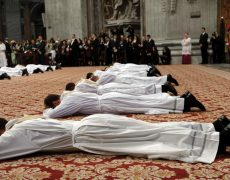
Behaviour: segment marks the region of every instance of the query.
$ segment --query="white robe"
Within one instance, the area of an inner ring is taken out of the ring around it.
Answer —
[[[146,95],[138,96],[131,95],[118,93],[107,93],[102,95],[98,95],[93,93],[84,93],[73,91],[69,95],[64,98],[58,106],[53,109],[51,108],[44,110],[43,115],[45,117],[55,118],[58,117],[63,117],[75,114],[92,114],[101,113],[122,114],[126,113],[157,114],[167,114],[171,112],[175,113],[182,113],[184,108],[184,99],[176,96],[170,96],[166,93],[162,93]]]
[[[7,60],[5,52],[6,51],[6,47],[4,43],[1,43],[0,46],[0,67],[6,67],[7,65]]]
[[[214,161],[217,152],[219,141],[219,133],[215,131],[213,125],[209,123],[180,122],[151,123],[129,118],[115,115],[103,114],[97,114],[85,118],[78,122],[69,120],[65,121],[61,121],[48,119],[38,119],[30,120],[14,125],[14,127],[4,133],[0,138],[0,160],[16,157],[40,151],[57,151],[73,150],[72,147],[88,152],[105,155],[129,155],[141,157],[145,157],[153,159],[160,158],[172,160],[178,160],[192,163],[196,162],[211,163]]]
[[[8,75],[12,77],[13,76],[22,76],[23,73],[21,69],[8,67],[2,67],[1,69],[0,67],[0,71],[7,73]]]
[[[138,65],[130,63],[126,64],[115,63],[114,65],[110,67],[105,71],[96,70],[94,73],[95,76],[99,76],[99,77],[103,75],[109,74],[118,75],[129,75],[141,77],[147,77],[147,71],[149,70],[150,66],[146,65]]]
[[[114,83],[110,83],[103,85],[99,85],[80,81],[76,84],[75,89],[77,91],[82,92],[95,93],[100,95],[112,92],[116,92],[125,94],[136,95],[144,95],[151,94],[162,93],[162,85],[148,84],[150,85],[140,84],[130,84]]]
[[[182,55],[191,55],[192,46],[191,43],[191,38],[186,38],[188,39],[184,39],[181,41],[182,47]]]
[[[167,81],[167,75],[162,76],[158,77],[142,77],[130,75],[117,75],[111,74],[107,73],[109,74],[102,75],[97,82],[98,85],[102,85],[113,82],[119,83],[132,84],[147,84],[145,85],[154,84],[162,85],[165,84]]]
[[[44,73],[46,71],[49,66],[47,65],[43,65],[37,64],[39,65],[32,64],[28,64],[26,67],[29,74],[32,74],[34,70],[38,68],[42,70]]]

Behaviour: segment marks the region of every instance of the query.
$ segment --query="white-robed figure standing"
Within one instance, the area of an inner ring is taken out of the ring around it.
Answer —
[[[174,122],[152,123],[116,115],[104,114],[96,114],[84,118],[80,121],[76,121],[70,120],[62,121],[51,119],[43,119],[39,118],[25,121],[14,125],[10,124],[11,128],[6,130],[0,137],[0,160],[16,157],[42,151],[59,151],[80,150],[91,153],[105,155],[128,155],[142,157],[146,157],[152,159],[160,158],[172,160],[178,160],[191,163],[199,162],[206,163],[212,163],[215,159],[217,152],[220,148],[224,150],[229,144],[226,144],[225,139],[229,139],[229,130],[227,125],[220,133],[216,131],[215,124],[209,123],[181,122]],[[218,122],[220,125],[220,121],[218,118],[214,123]]]
[[[191,38],[190,39],[189,34],[190,33],[186,32],[184,33],[184,37],[182,41],[181,40],[182,48],[182,64],[191,64],[191,53],[192,49]]]
[[[114,83],[108,83],[104,85],[99,85],[95,82],[88,79],[81,79],[76,85],[74,90],[76,91],[83,92],[95,93],[100,95],[111,92],[115,92],[133,95],[140,95],[155,94],[165,92],[170,92],[174,94],[175,95],[177,95],[177,92],[175,88],[169,83],[167,83],[163,85],[157,85],[152,83],[147,85],[148,84],[134,84]]]
[[[0,38],[0,67],[6,67],[7,65],[7,60],[5,52],[6,51],[6,47],[2,40]]]
[[[73,91],[70,93],[61,100],[59,95],[53,94],[48,95],[44,100],[44,103],[46,108],[43,112],[43,116],[51,118],[63,117],[72,115],[77,114],[94,114],[99,113],[122,114],[132,113],[149,114],[160,114],[177,113],[181,113],[184,111],[190,111],[192,107],[197,107],[204,112],[206,110],[202,103],[199,102],[191,93],[187,93],[181,96],[171,96],[167,93],[163,93],[137,96],[113,92],[100,95],[93,93],[85,93]]]

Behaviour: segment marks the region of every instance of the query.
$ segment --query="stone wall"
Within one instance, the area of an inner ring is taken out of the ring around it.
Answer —
[[[153,0],[143,0],[144,6],[143,4],[144,28],[143,34],[151,34],[157,45],[160,51],[164,45],[169,46],[172,51],[172,64],[180,64],[182,60],[181,57],[181,41],[183,37],[184,32],[189,32],[192,40],[192,63],[195,64],[200,63],[201,61],[200,51],[198,42],[201,31],[201,27],[205,26],[210,37],[212,33],[217,30],[217,16],[218,4],[217,0]],[[161,50],[159,53],[161,54]],[[211,56],[211,50],[210,53]]]
[[[6,1],[5,2],[5,8],[6,26],[6,36],[11,39],[20,40],[21,40],[21,31],[20,14],[20,8],[19,1],[17,0],[8,0]]]
[[[86,6],[85,8],[84,3],[80,0],[67,0],[63,1],[57,0],[45,0],[45,15],[46,27],[47,37],[48,39],[52,37],[61,39],[70,38],[72,34],[76,34],[76,36],[81,37],[85,36],[86,32],[86,22],[82,20],[86,18],[86,14],[84,14]]]
[[[143,14],[145,17],[145,33],[153,35],[154,39],[159,40],[182,39],[184,32],[190,32],[191,39],[198,39],[201,32],[201,27],[205,26],[209,34],[210,34],[217,29],[217,12],[218,6],[217,0],[157,0],[144,0],[144,9]],[[173,7],[173,3],[175,4]]]

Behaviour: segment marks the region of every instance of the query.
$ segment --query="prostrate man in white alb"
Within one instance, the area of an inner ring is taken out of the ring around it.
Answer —
[[[115,63],[113,64],[115,65],[111,66],[105,70],[97,70],[93,73],[94,75],[99,77],[103,75],[109,74],[118,75],[129,75],[141,77],[154,76],[161,76],[161,74],[159,70],[154,66],[143,65],[139,65],[130,63],[125,64]]]
[[[81,79],[76,85],[74,90],[77,91],[82,92],[95,93],[100,95],[112,92],[116,92],[121,93],[133,95],[140,95],[155,94],[165,92],[169,92],[173,94],[173,95],[177,95],[177,91],[176,90],[169,82],[163,85],[157,85],[152,83],[147,85],[148,84],[134,84],[114,83],[108,83],[104,85],[99,85],[95,82],[88,79]]]
[[[102,74],[100,77],[96,76],[95,77],[93,73],[87,73],[86,78],[91,80],[97,82],[98,85],[103,85],[109,83],[115,83],[134,84],[147,84],[145,85],[151,84],[155,84],[162,85],[166,83],[167,82],[174,83],[175,85],[179,85],[179,84],[176,79],[172,77],[173,76],[169,74],[167,75],[156,77],[143,77],[135,76],[131,74],[124,74],[126,75],[120,74],[118,75],[111,73]]]
[[[60,151],[80,150],[91,153],[105,155],[128,155],[142,157],[146,157],[152,159],[162,158],[172,160],[178,160],[191,163],[199,162],[206,163],[212,163],[215,159],[217,152],[224,153],[227,145],[229,147],[230,129],[229,120],[223,116],[218,119],[213,123],[175,122],[151,123],[121,116],[105,114],[99,114],[86,117],[79,121],[68,120],[62,121],[51,119],[43,119],[39,118],[25,121],[14,125],[9,121],[11,129],[5,129],[5,126],[9,127],[6,120],[0,119],[0,152],[0,160],[11,158],[43,151],[55,152]]]
[[[190,92],[188,92],[179,97],[180,96],[171,96],[166,93],[153,94],[147,95],[142,95],[138,96],[112,92],[100,95],[93,93],[84,93],[73,91],[67,95],[69,96],[64,97],[61,102],[59,95],[53,94],[48,95],[44,100],[44,103],[46,108],[43,112],[43,116],[51,118],[63,117],[72,115],[77,114],[92,114],[99,113],[122,114],[132,113],[149,114],[158,114],[179,113],[186,112],[190,111],[192,107],[198,107],[202,112],[206,110],[203,104],[196,99]]]
[[[0,71],[3,72],[7,73],[10,77],[17,76],[23,76],[27,75],[28,76],[29,75],[27,69],[25,68],[26,69],[22,69],[7,67],[2,67],[1,69],[0,67]]]

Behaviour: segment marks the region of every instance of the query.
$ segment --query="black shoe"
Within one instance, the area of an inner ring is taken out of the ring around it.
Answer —
[[[186,112],[191,111],[189,110],[193,107],[196,107],[200,109],[202,111],[206,111],[206,109],[204,105],[195,98],[195,96],[194,96],[190,93],[185,97],[184,106],[184,111]]]
[[[38,68],[34,70],[33,69],[33,74],[35,74],[39,73],[39,69]]]
[[[10,81],[11,77],[6,73],[3,73],[2,75],[3,79],[9,79]]]
[[[56,70],[61,69],[62,69],[61,64],[62,63],[60,63],[56,65]]]
[[[41,73],[45,73],[39,68],[35,69],[33,72],[34,74]]]
[[[177,93],[176,89],[172,86],[170,82],[166,82],[163,86],[162,84],[162,92],[170,92],[174,94],[176,97],[178,93]]]
[[[230,120],[225,116],[223,115],[218,118],[217,119],[217,120],[213,122],[213,124],[215,128],[216,131],[220,132],[224,130],[226,126],[227,127],[230,123]]]
[[[168,74],[167,77],[167,81],[168,81],[175,84],[177,87],[179,85],[178,81],[174,78],[173,78],[171,74]]]
[[[26,76],[24,75],[29,76],[29,74],[27,70],[28,69],[23,69],[22,72],[22,76]]]
[[[230,124],[226,126],[223,131],[220,132],[220,137],[219,142],[218,153],[222,154],[225,153],[226,153],[226,147],[229,146],[230,146],[230,139],[229,141],[230,137]]]
[[[153,68],[154,72],[153,70],[154,74],[156,74],[160,76],[161,76],[161,74],[159,70],[154,66]]]
[[[47,67],[46,71],[53,71],[52,67],[48,66],[50,67]]]
[[[147,72],[147,77],[151,77],[156,76],[158,75],[154,73],[154,69],[152,68],[150,68]]]
[[[188,94],[191,94],[189,93],[191,92],[187,91],[179,97],[184,98],[188,96]]]

